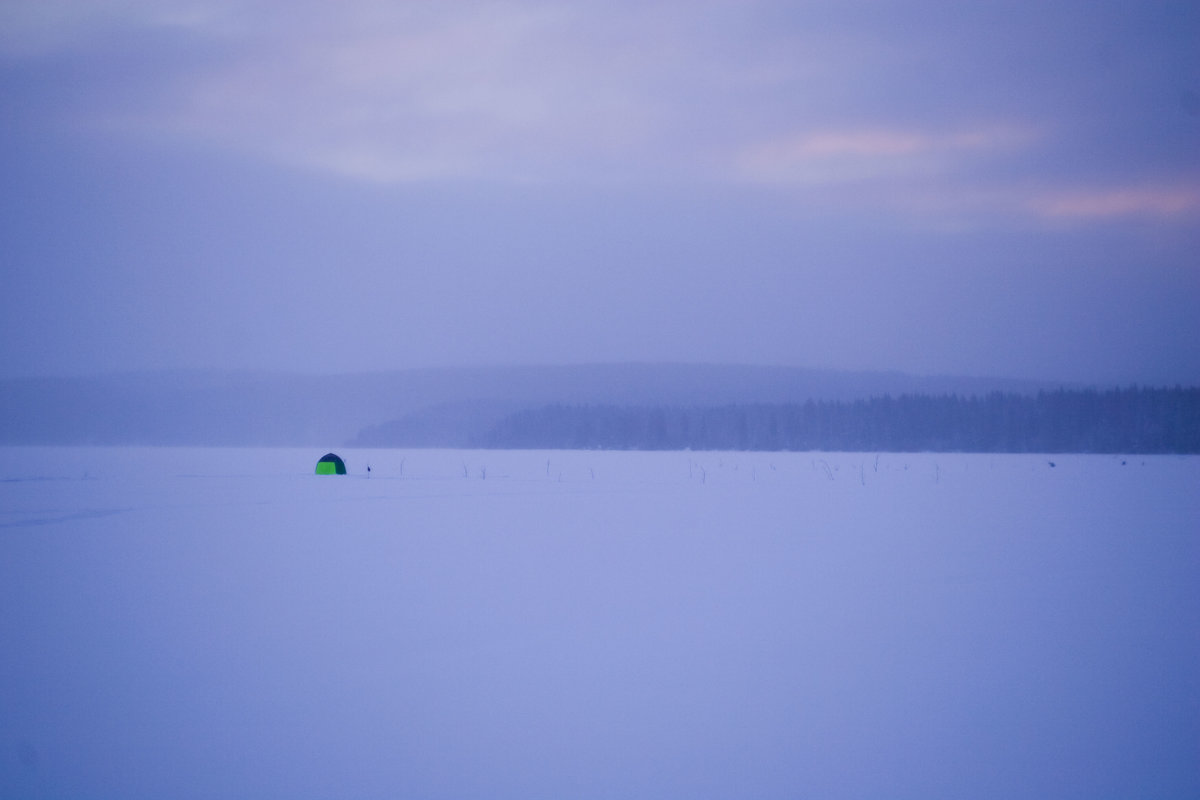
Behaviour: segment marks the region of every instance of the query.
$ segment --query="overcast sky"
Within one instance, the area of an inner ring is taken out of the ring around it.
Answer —
[[[1109,382],[1200,383],[1200,8],[1197,2],[911,2],[742,0],[437,2],[366,0],[0,0],[0,375],[67,374],[165,367],[223,367],[335,372],[422,366],[640,361],[733,362]]]

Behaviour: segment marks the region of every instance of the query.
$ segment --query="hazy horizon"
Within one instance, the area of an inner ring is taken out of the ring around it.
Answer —
[[[816,366],[800,364],[674,360],[650,361],[633,359],[624,361],[454,363],[391,367],[381,366],[347,370],[313,367],[292,369],[270,366],[173,365],[169,366],[123,367],[71,372],[65,371],[52,373],[35,371],[0,376],[0,380],[79,379],[100,379],[126,376],[186,374],[275,375],[302,378],[326,378],[432,372],[488,372],[532,370],[563,371],[615,368],[682,369],[738,369],[822,374],[894,376],[917,379],[958,379],[1036,384],[1089,385],[1078,381],[1041,380],[1003,375],[977,374],[917,373],[894,369],[853,369],[831,366]],[[1129,384],[1117,382],[1094,382],[1100,385],[1120,386]]]
[[[288,369],[269,366],[160,366],[96,369],[74,372],[29,372],[0,376],[0,381],[102,381],[127,378],[206,377],[274,378],[304,380],[405,376],[501,373],[532,371],[548,373],[584,373],[596,369],[701,370],[741,370],[803,374],[828,377],[895,379],[901,382],[929,383],[935,387],[941,383],[965,382],[996,386],[998,391],[1022,391],[1035,388],[1050,390],[1059,387],[1066,389],[1185,388],[1200,386],[1200,376],[1190,381],[1078,380],[1015,377],[1011,375],[929,373],[907,372],[895,369],[852,369],[772,363],[684,361],[631,361],[560,363],[476,363],[389,367],[371,367],[350,370],[311,368]]]
[[[0,378],[172,369],[225,369],[340,374],[408,369],[611,363],[739,364],[1114,385],[1196,385],[1200,374],[1200,11],[1194,3],[846,2],[622,2],[340,3],[204,0],[16,1],[0,5],[0,232],[2,268]]]

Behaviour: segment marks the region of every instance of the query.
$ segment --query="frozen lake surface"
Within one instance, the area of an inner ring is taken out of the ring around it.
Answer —
[[[0,479],[0,797],[22,798],[1200,798],[1200,457],[342,450],[350,476],[313,476],[313,450],[4,448]]]

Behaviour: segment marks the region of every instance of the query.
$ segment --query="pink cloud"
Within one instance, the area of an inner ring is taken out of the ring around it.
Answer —
[[[1037,132],[1026,126],[1012,125],[993,125],[946,131],[926,131],[897,128],[877,128],[816,131],[760,143],[744,149],[735,159],[740,176],[753,180],[816,182],[834,182],[892,175],[918,168],[924,171],[947,165],[957,159],[1017,149],[1038,138]]]
[[[1033,203],[1034,209],[1041,215],[1052,218],[1105,218],[1127,216],[1143,216],[1174,217],[1187,214],[1200,210],[1200,187],[1185,186],[1181,187],[1129,187],[1101,190],[1088,190],[1047,194],[1035,199]]]

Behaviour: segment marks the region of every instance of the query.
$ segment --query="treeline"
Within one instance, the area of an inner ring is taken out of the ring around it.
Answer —
[[[545,449],[868,451],[901,452],[1200,453],[1200,387],[1168,389],[1063,390],[1032,395],[994,393],[983,396],[884,396],[850,402],[810,401],[802,403],[731,405],[715,407],[636,407],[601,405],[554,405],[518,412],[503,419],[478,443],[485,447]]]

